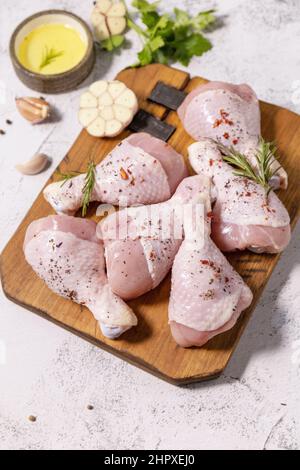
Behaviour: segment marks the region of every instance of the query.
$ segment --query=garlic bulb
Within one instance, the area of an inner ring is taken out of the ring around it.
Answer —
[[[94,28],[95,35],[98,40],[102,41],[109,38],[109,37],[122,34],[125,30],[127,25],[126,14],[126,8],[123,2],[119,0],[115,1],[109,0],[98,0],[93,10],[91,17],[91,21]]]
[[[138,101],[136,96],[133,91],[126,87],[125,83],[118,81],[106,81],[102,80],[94,83],[90,86],[89,91],[85,92],[81,97],[80,102],[79,120],[83,127],[85,127],[90,135],[98,137],[113,137],[119,134],[129,125],[138,109]]]
[[[40,153],[35,155],[28,161],[23,164],[20,164],[16,165],[16,169],[21,173],[25,175],[35,175],[43,171],[49,163],[50,161],[48,157],[44,154]]]

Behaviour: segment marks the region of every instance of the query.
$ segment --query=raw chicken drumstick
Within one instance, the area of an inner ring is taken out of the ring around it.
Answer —
[[[213,211],[212,238],[222,251],[231,251],[248,249],[257,252],[277,253],[283,251],[289,243],[291,235],[289,214],[277,196],[272,190],[267,197],[265,189],[252,180],[234,175],[234,168],[224,161],[216,143],[209,139],[203,139],[189,147],[189,160],[196,173],[212,178],[213,184],[212,192],[216,201]]]
[[[203,177],[195,176],[185,179],[179,186],[174,196],[168,202],[150,206],[125,209],[109,216],[102,222],[100,235],[104,240],[108,279],[112,290],[123,299],[131,299],[136,298],[157,287],[162,281],[171,269],[175,256],[182,242],[183,236],[183,215],[182,211],[183,205],[191,205],[198,197]]]
[[[210,82],[197,88],[189,94],[178,110],[179,116],[187,132],[196,140],[200,140],[203,138],[210,138],[227,147],[234,147],[235,150],[245,155],[253,167],[257,169],[257,160],[255,156],[258,148],[261,135],[261,116],[259,102],[255,93],[249,85],[237,85],[221,82]],[[272,169],[275,170],[279,168],[278,172],[274,175],[270,181],[271,186],[275,189],[281,188],[286,189],[288,185],[288,178],[287,174],[274,157]]]
[[[125,302],[115,295],[110,289],[105,272],[105,265],[103,244],[96,238],[96,223],[88,220],[64,216],[51,216],[33,222],[27,229],[24,245],[24,252],[27,261],[41,279],[45,281],[49,288],[57,294],[87,307],[98,321],[103,334],[110,339],[115,339],[129,329],[137,324],[137,318]]]
[[[204,222],[205,226],[201,236],[191,238],[186,236],[175,259],[172,272],[172,286],[169,307],[169,321],[172,334],[178,345],[183,347],[202,346],[212,338],[232,328],[243,311],[250,306],[253,298],[251,291],[210,238],[210,216]]]
[[[142,204],[152,204],[168,200],[175,191],[179,183],[189,174],[182,156],[166,143],[145,133],[136,133],[122,141],[96,168],[96,181],[91,200],[123,207]],[[57,213],[62,213],[73,216],[82,205],[83,191],[85,183],[85,175],[79,175],[64,183],[58,182],[51,184],[44,189],[44,196]]]

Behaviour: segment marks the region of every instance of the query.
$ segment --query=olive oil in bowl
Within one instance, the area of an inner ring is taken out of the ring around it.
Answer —
[[[88,46],[78,31],[67,25],[60,23],[49,23],[43,24],[34,29],[25,36],[19,47],[18,54],[18,59],[23,66],[32,72],[47,75],[53,75],[62,73],[72,69],[84,58]]]

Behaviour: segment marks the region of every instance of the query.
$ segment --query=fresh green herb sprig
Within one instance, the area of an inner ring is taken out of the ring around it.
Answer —
[[[95,186],[96,178],[96,165],[94,161],[90,160],[87,171],[85,179],[85,183],[82,191],[83,195],[82,206],[82,216],[85,217],[87,213],[88,208],[91,201],[92,194]]]
[[[167,14],[159,15],[158,8],[159,2],[150,3],[145,0],[134,0],[132,4],[139,12],[142,22],[147,28],[140,28],[130,17],[128,20],[129,27],[135,30],[140,37],[144,45],[143,49],[139,52],[138,56],[139,60],[136,66],[141,66],[156,62],[166,64],[178,61],[185,66],[189,65],[191,59],[195,56],[200,56],[212,48],[211,42],[203,36],[202,31],[215,22],[214,10],[207,11],[198,13],[196,16],[192,17],[185,11],[175,8],[173,15]]]
[[[83,186],[82,192],[83,196],[82,201],[82,215],[84,218],[87,214],[87,211],[89,206],[96,181],[96,165],[94,161],[90,159],[85,177],[84,188]],[[62,187],[69,181],[70,181],[77,176],[83,174],[83,173],[75,171],[68,173],[61,173],[59,170],[57,173],[60,177],[62,182],[61,187]]]
[[[203,36],[202,32],[210,26],[214,24],[216,20],[213,10],[201,12],[192,17],[186,12],[177,8],[174,9],[173,14],[160,14],[158,10],[161,1],[156,1],[151,3],[146,0],[134,0],[131,5],[138,10],[138,17],[144,25],[140,27],[127,10],[127,22],[128,28],[136,32],[140,38],[143,45],[142,49],[138,54],[138,60],[132,67],[137,67],[155,63],[169,64],[178,61],[185,66],[189,65],[191,59],[195,56],[200,56],[212,48],[211,42]],[[113,36],[97,45],[110,52],[121,47],[125,42],[125,35],[119,35]]]
[[[57,171],[58,176],[59,176],[62,183],[61,186],[62,187],[70,180],[77,176],[81,174],[82,173],[78,172],[63,173],[59,171]]]
[[[273,177],[278,174],[282,167],[278,161],[279,157],[276,155],[277,151],[277,148],[274,142],[267,142],[261,138],[260,140],[259,147],[257,151],[256,156],[261,183],[265,187],[269,187],[268,193],[273,189],[268,185]],[[276,162],[278,164],[276,167]]]
[[[63,51],[57,51],[53,48],[50,48],[49,50],[48,46],[45,46],[44,49],[42,59],[39,68],[39,70],[41,70],[47,66],[53,63],[57,58],[61,57],[64,53]]]
[[[228,148],[220,145],[220,149],[224,155],[223,160],[225,161],[235,168],[235,175],[247,178],[261,185],[266,190],[266,195],[268,196],[272,190],[272,186],[270,184],[271,179],[282,169],[280,164],[276,165],[276,155],[277,147],[272,143],[268,143],[261,137],[258,148],[255,154],[255,157],[257,165],[253,166],[249,161],[246,155],[242,154],[232,147]]]

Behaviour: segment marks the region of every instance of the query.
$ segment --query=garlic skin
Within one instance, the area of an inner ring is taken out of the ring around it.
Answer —
[[[24,118],[32,124],[37,124],[42,122],[46,120],[50,115],[50,105],[44,100],[40,98],[28,97],[23,97],[21,98],[16,98],[16,105],[19,112],[22,116]]]
[[[40,153],[35,155],[28,161],[23,164],[19,164],[15,167],[21,174],[28,175],[35,175],[42,172],[46,167],[49,164],[50,160],[45,154]]]
[[[101,41],[108,39],[109,37],[122,34],[125,30],[127,25],[126,14],[127,12],[126,7],[122,1],[118,0],[115,1],[111,0],[98,0],[92,12],[91,19],[92,24],[94,28],[95,35],[98,40]]]
[[[83,93],[80,99],[79,121],[89,134],[96,137],[114,137],[120,134],[131,122],[138,109],[138,101],[135,93],[131,90],[122,82],[116,80],[110,81],[101,80],[92,84],[87,92]]]

